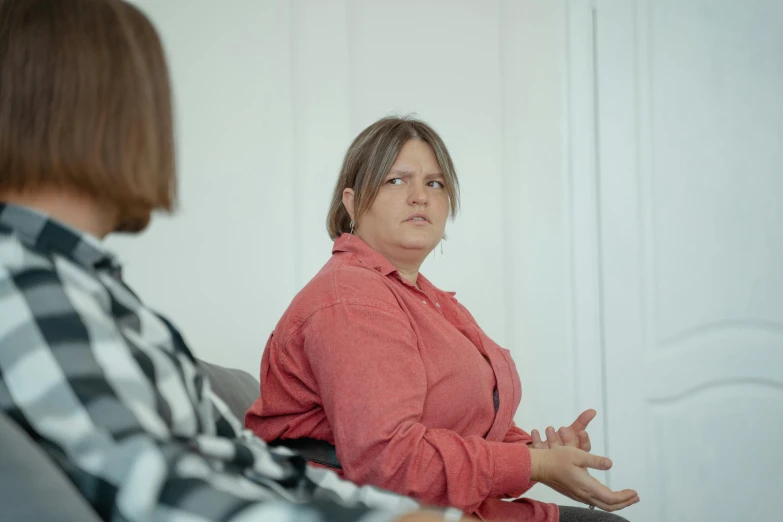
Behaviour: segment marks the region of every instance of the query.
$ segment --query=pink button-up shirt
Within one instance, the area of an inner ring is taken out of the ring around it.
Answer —
[[[519,496],[533,485],[530,481],[529,436],[512,422],[522,394],[519,377],[509,352],[492,341],[451,293],[439,290],[420,274],[417,287],[401,277],[392,264],[358,237],[345,234],[335,241],[332,258],[295,298],[268,340],[261,364],[261,396],[246,414],[246,426],[266,440],[313,437],[335,444],[344,477],[361,484],[372,484],[433,504],[455,506],[489,520],[540,521],[557,522],[558,506],[526,499],[504,503],[501,498]],[[500,403],[496,413],[493,398],[496,387]]]

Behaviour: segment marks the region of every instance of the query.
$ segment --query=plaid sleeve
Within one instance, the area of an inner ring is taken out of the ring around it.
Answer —
[[[201,403],[192,400],[193,376],[179,361],[180,354],[166,352],[126,327],[97,281],[83,273],[64,274],[74,266],[28,266],[13,273],[0,263],[0,407],[43,447],[70,477],[102,519],[132,521],[166,520],[189,521],[390,521],[415,508],[415,504],[388,500],[385,510],[372,510],[376,492],[365,491],[306,467],[300,458],[269,451],[261,441],[213,435],[214,429],[204,430],[196,413]]]
[[[337,474],[330,470],[308,466],[290,450],[284,447],[269,447],[251,431],[244,428],[225,403],[216,395],[210,392],[210,398],[214,405],[216,422],[225,436],[235,440],[238,445],[243,446],[242,451],[261,454],[270,453],[276,458],[295,459],[303,466],[303,476],[295,487],[303,487],[312,493],[313,498],[323,500],[344,506],[364,507],[400,513],[415,511],[420,505],[409,497],[400,495],[372,486],[358,486],[351,482],[339,478]],[[462,512],[454,507],[438,511],[445,520],[461,520]],[[255,462],[263,462],[263,457]]]

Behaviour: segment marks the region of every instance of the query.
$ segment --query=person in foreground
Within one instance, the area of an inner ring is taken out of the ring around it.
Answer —
[[[146,227],[153,209],[171,210],[175,194],[174,159],[171,105],[167,69],[157,33],[141,12],[121,0],[0,0],[0,413],[15,421],[66,473],[102,519],[129,521],[407,521],[455,520],[462,514],[456,510],[420,511],[416,501],[371,487],[360,488],[324,470],[312,468],[288,449],[273,449],[245,430],[217,396],[178,331],[167,320],[153,313],[122,281],[118,263],[99,241],[113,231],[139,232]]]
[[[506,502],[523,494],[538,481],[578,501],[610,512],[638,502],[635,490],[612,491],[590,476],[587,469],[610,469],[609,459],[588,453],[591,445],[585,428],[596,413],[590,409],[558,433],[549,428],[545,442],[535,430],[532,437],[512,423],[522,395],[519,378],[509,352],[491,340],[451,292],[439,290],[418,271],[423,262],[443,238],[447,219],[457,212],[459,196],[458,182],[453,163],[441,138],[426,123],[410,118],[388,117],[369,126],[355,140],[347,151],[327,219],[329,233],[334,242],[331,259],[294,299],[267,342],[261,365],[261,396],[246,414],[246,426],[269,442],[299,447],[311,460],[340,469],[343,476],[360,484],[373,484],[430,503],[455,506],[484,519],[518,521],[623,520],[615,515],[581,508],[564,508],[527,499]]]

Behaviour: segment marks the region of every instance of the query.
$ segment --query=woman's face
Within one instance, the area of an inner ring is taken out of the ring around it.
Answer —
[[[396,259],[422,262],[441,240],[444,234],[446,221],[449,214],[449,202],[445,187],[445,180],[434,152],[430,145],[420,140],[409,140],[401,149],[389,173],[386,177],[372,205],[357,221],[355,233],[372,247],[380,252],[393,262]]]

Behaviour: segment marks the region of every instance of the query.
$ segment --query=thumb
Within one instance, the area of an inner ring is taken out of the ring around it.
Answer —
[[[584,452],[583,451],[581,462],[578,464],[583,467],[599,470],[609,470],[612,466],[612,462],[609,458]]]

